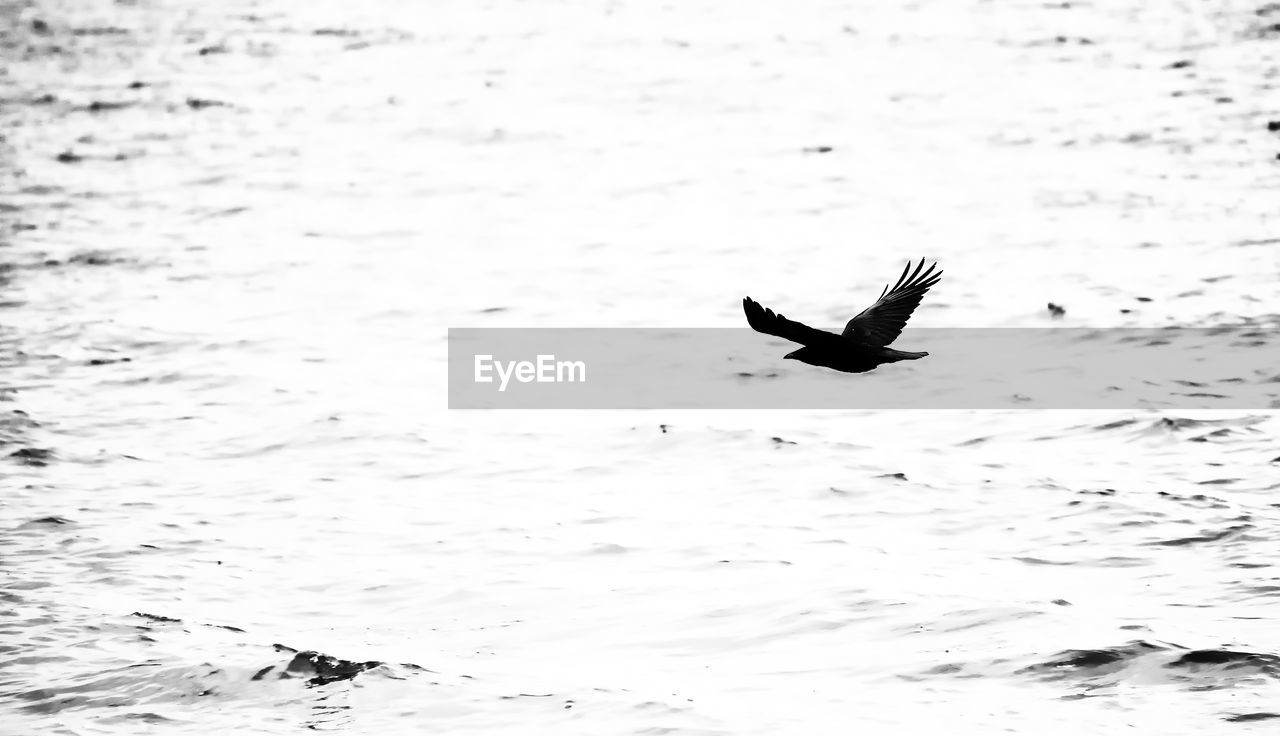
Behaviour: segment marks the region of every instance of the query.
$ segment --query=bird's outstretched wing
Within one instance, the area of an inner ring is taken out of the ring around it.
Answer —
[[[850,320],[843,331],[842,336],[880,347],[888,346],[900,335],[906,323],[928,289],[940,279],[942,271],[934,272],[936,262],[925,271],[923,258],[913,272],[910,260],[893,288],[886,286],[877,302]]]
[[[817,329],[789,319],[764,307],[747,296],[743,301],[743,306],[749,325],[758,332],[783,338],[803,345],[828,344],[832,341],[838,341],[842,339],[833,333]]]

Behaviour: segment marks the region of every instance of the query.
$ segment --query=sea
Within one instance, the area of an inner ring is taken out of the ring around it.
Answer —
[[[812,324],[836,326],[869,304],[910,258],[937,260],[945,273],[912,318],[912,327],[1057,329],[1250,326],[1264,332],[1253,351],[1276,349],[1280,190],[1280,5],[1259,0],[898,0],[362,0],[0,0],[0,736],[58,736],[247,733],[768,736],[860,733],[1051,734],[1272,734],[1280,716],[1280,451],[1274,407],[983,409],[464,410],[448,408],[450,328],[744,328],[744,295]],[[928,369],[928,358],[839,379],[868,383]],[[1280,382],[1258,369],[1232,380]]]

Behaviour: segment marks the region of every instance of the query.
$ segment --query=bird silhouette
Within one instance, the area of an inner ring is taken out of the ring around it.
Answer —
[[[886,363],[924,358],[928,352],[905,352],[887,347],[901,334],[906,323],[926,293],[941,277],[942,271],[935,272],[936,262],[925,271],[923,258],[913,271],[910,260],[898,281],[891,288],[887,285],[875,303],[849,321],[841,334],[819,330],[789,319],[761,305],[748,297],[743,298],[743,306],[749,325],[756,331],[800,343],[803,347],[784,356],[808,364],[848,373],[866,372]]]

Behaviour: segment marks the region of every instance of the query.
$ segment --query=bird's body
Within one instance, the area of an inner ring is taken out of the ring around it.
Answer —
[[[786,355],[784,359],[794,359],[807,364],[848,373],[860,373],[870,371],[882,364],[906,360],[913,360],[927,356],[928,352],[905,352],[889,348],[854,345],[850,347],[841,346],[841,350],[826,350],[807,346]]]
[[[886,286],[877,302],[850,320],[841,334],[819,330],[789,319],[766,308],[748,297],[743,299],[744,312],[751,327],[757,331],[800,343],[803,347],[783,357],[848,373],[867,372],[883,364],[926,357],[928,352],[905,352],[888,347],[899,335],[926,291],[940,279],[941,271],[934,273],[936,263],[925,272],[923,259],[912,273],[910,261],[893,289]]]

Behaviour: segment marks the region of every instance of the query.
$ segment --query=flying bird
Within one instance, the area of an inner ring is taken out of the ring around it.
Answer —
[[[898,281],[891,288],[887,285],[875,303],[849,321],[841,334],[819,330],[789,319],[761,305],[749,297],[743,298],[743,306],[749,325],[756,331],[800,343],[803,347],[784,356],[808,364],[848,373],[858,373],[870,371],[882,364],[926,357],[928,352],[905,352],[887,347],[901,334],[906,323],[926,293],[941,277],[942,271],[935,272],[936,262],[925,271],[923,258],[913,271],[910,260]]]

